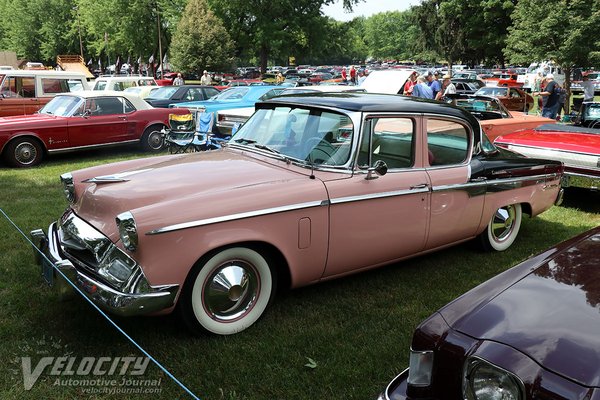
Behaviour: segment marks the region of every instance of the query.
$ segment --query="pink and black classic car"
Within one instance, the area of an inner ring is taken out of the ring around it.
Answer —
[[[535,129],[530,129],[497,137],[494,143],[498,146],[509,149],[531,157],[541,157],[560,161],[564,163],[565,173],[563,180],[563,187],[576,187],[588,189],[600,189],[600,129],[578,126],[551,124],[541,126]],[[596,104],[600,111],[600,104]]]
[[[121,91],[81,91],[58,95],[51,100],[36,114],[4,117],[0,119],[0,152],[5,163],[15,167],[30,167],[39,164],[46,155],[107,146],[138,143],[147,151],[154,152],[163,149],[164,139],[160,129],[167,126],[169,113],[184,114],[188,110],[171,110],[154,108],[137,96]]]
[[[422,323],[414,333],[410,351],[409,368],[394,379],[380,396],[378,400],[461,399],[479,400],[486,399],[529,400],[537,399],[574,400],[600,400],[600,247],[600,228],[596,228],[575,238],[553,247],[480,285],[442,308]]]
[[[69,205],[64,215],[45,232],[37,229],[31,236],[47,257],[37,257],[48,280],[54,281],[53,263],[98,305],[115,314],[130,315],[171,312],[177,308],[191,329],[229,335],[248,328],[262,315],[274,295],[276,286],[298,287],[362,271],[477,238],[485,248],[502,252],[516,239],[524,213],[534,217],[552,206],[561,196],[562,163],[525,157],[496,147],[486,139],[477,120],[465,110],[450,105],[399,96],[358,93],[286,95],[256,104],[257,110],[223,149],[192,154],[174,155],[127,161],[66,173],[61,177]]]

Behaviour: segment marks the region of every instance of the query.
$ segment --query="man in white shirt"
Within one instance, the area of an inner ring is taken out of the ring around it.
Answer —
[[[590,81],[588,76],[584,74],[583,79],[581,85],[584,90],[584,102],[592,102],[594,99],[594,94],[595,88],[593,82]]]
[[[445,96],[449,94],[456,94],[456,89],[455,85],[451,82],[451,75],[448,74],[443,76],[443,87],[445,87],[444,96]]]
[[[200,80],[201,85],[211,85],[212,83],[212,79],[208,73],[208,71],[204,69],[203,74]]]

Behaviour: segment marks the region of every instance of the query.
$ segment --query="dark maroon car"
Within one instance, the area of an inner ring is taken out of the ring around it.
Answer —
[[[411,347],[409,367],[391,382],[378,399],[507,399],[575,399],[600,400],[600,227],[547,250],[486,282],[445,306],[421,324],[415,331]]]

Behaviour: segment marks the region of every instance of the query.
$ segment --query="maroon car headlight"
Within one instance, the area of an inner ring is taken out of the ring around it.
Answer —
[[[463,377],[463,397],[467,400],[520,400],[524,398],[524,384],[517,376],[478,357],[473,357],[468,359],[465,365]]]
[[[125,248],[130,251],[136,251],[138,244],[138,234],[136,224],[132,214],[129,212],[125,212],[120,214],[116,217],[116,221],[118,228],[121,240]]]
[[[69,203],[71,204],[75,202],[75,192],[73,180],[73,177],[71,173],[65,173],[60,176],[61,182],[63,186],[63,190],[66,198]]]

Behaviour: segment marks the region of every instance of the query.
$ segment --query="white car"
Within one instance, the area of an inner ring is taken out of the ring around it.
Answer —
[[[98,90],[103,91],[107,90],[114,91],[122,91],[129,87],[144,86],[152,86],[159,87],[153,77],[135,76],[107,76],[105,77],[100,77],[96,79],[92,90]]]

